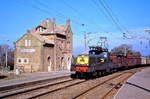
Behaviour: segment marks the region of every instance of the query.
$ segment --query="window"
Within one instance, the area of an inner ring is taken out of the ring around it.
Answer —
[[[31,46],[31,40],[27,40],[26,38],[25,42],[25,46]]]
[[[38,30],[40,33],[42,31],[42,27],[39,27]]]
[[[26,64],[30,61],[29,60],[28,58],[23,58],[24,62],[22,63]]]
[[[31,46],[31,40],[28,40],[28,46]]]
[[[18,64],[28,64],[29,63],[29,59],[27,58],[18,58],[17,61]]]
[[[39,26],[39,28],[38,26],[36,30],[39,32],[43,32],[47,29],[46,28]]]
[[[24,59],[24,63],[28,62],[26,61],[28,60]]]
[[[100,57],[107,58],[108,54],[107,56],[108,53],[106,52],[102,52],[100,55]]]
[[[25,46],[28,46],[28,40],[25,40]]]
[[[21,63],[21,59],[18,59],[18,63]]]
[[[22,59],[21,58],[17,58],[17,63],[20,64],[22,63]]]

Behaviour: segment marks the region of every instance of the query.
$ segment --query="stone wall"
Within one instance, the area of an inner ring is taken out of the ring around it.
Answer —
[[[23,72],[32,72],[41,71],[41,70],[40,66],[42,65],[41,58],[41,46],[42,46],[41,42],[40,42],[30,34],[25,34],[22,38],[15,43],[15,61],[14,59],[15,63],[15,69],[18,68]],[[30,45],[28,45],[24,44],[27,43]],[[30,41],[30,44],[29,43]]]

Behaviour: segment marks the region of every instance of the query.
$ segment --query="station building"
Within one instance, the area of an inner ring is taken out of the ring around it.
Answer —
[[[70,20],[66,20],[66,24],[56,24],[55,19],[49,20],[51,19],[47,19],[43,21],[40,24],[33,28],[27,31],[26,32],[23,36],[14,43],[15,49],[15,57],[14,61],[15,69],[18,69],[23,72],[44,72],[55,71],[66,70],[70,70],[72,54],[72,35],[73,35],[70,24]]]

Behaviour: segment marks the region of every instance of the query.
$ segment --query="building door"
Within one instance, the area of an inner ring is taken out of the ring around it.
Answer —
[[[52,71],[52,67],[51,64],[52,66],[51,57],[48,57],[48,72]]]
[[[71,66],[71,62],[70,57],[68,57],[67,66],[67,70],[70,70]]]
[[[61,67],[60,67],[62,71],[64,68],[64,57],[62,57],[61,60]]]

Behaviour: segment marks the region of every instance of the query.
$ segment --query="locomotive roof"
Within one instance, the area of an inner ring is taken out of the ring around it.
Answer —
[[[89,46],[91,52],[92,51],[97,51],[104,52],[108,52],[108,49],[107,48],[103,48],[99,46]]]

